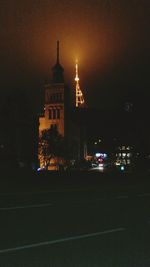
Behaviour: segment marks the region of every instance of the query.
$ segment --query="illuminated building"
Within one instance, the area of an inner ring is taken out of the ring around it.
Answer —
[[[118,166],[119,165],[130,165],[132,160],[133,154],[133,148],[130,146],[121,145],[120,147],[119,145],[116,155],[116,160],[115,164]]]
[[[52,128],[57,129],[60,134],[64,137],[65,135],[65,104],[66,98],[65,100],[66,95],[66,91],[67,89],[64,82],[64,78],[63,74],[64,70],[59,61],[59,42],[57,42],[57,58],[56,63],[52,69],[52,81],[50,84],[46,84],[44,90],[45,88],[45,96],[44,111],[43,115],[39,119],[39,135],[45,129]]]
[[[67,111],[69,103],[68,99],[69,93],[69,88],[65,85],[64,78],[64,70],[60,63],[59,58],[59,43],[57,40],[57,52],[56,63],[52,69],[52,79],[51,83],[45,85],[44,88],[44,108],[42,116],[39,117],[39,140],[41,135],[42,137],[42,132],[49,129],[56,130],[62,137],[66,139],[67,133]],[[39,151],[39,155],[40,167],[44,167],[46,163],[45,162],[44,158],[40,152],[40,149]],[[40,148],[40,144],[39,142],[39,146]]]
[[[85,136],[84,122],[83,124],[84,118],[81,122],[82,113],[81,115],[81,109],[83,113],[83,109],[78,108],[83,105],[84,101],[82,93],[80,89],[79,83],[78,70],[78,66],[76,62],[76,75],[75,79],[76,83],[76,108],[71,105],[70,93],[70,89],[66,85],[64,81],[64,70],[60,63],[59,58],[59,43],[57,40],[57,52],[56,63],[52,69],[52,79],[51,83],[45,85],[44,88],[45,95],[44,98],[44,105],[43,114],[39,118],[39,141],[44,130],[52,129],[57,130],[60,135],[64,138],[66,147],[66,151],[67,149],[70,151],[69,158],[79,160],[85,156]],[[46,163],[39,148],[39,161],[40,168],[45,166]],[[42,143],[39,142],[39,147]],[[47,168],[50,169],[50,167]]]

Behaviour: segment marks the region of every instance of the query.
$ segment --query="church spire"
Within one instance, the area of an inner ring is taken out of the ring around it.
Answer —
[[[57,41],[57,48],[56,59],[56,63],[52,69],[52,82],[55,83],[63,83],[64,81],[64,79],[63,74],[64,70],[60,63],[59,62],[59,41]]]
[[[59,41],[57,41],[57,64],[59,64]]]

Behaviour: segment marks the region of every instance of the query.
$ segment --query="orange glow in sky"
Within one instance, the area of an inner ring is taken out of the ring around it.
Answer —
[[[120,90],[115,88],[119,88],[122,82],[118,85],[118,72],[128,64],[130,69],[133,63],[129,62],[141,54],[141,59],[149,46],[149,41],[148,37],[149,33],[149,5],[147,0],[142,0],[136,1],[132,0],[128,1],[94,0],[73,1],[65,0],[53,0],[35,1],[36,0],[9,1],[5,0],[1,6],[1,17],[0,34],[1,39],[0,50],[1,62],[4,62],[3,69],[4,75],[1,76],[6,80],[5,76],[9,73],[16,79],[23,74],[25,80],[29,79],[41,83],[45,81],[51,74],[51,67],[56,63],[56,41],[60,40],[60,62],[65,70],[65,76],[66,80],[73,84],[74,80],[74,62],[77,57],[80,63],[80,83],[90,93],[99,94],[99,102],[104,96],[106,99],[108,94],[113,95],[115,94],[114,90]],[[106,75],[106,81],[111,81],[106,90],[103,89],[104,81],[102,81]],[[109,77],[109,73],[113,70],[116,74]],[[132,69],[125,75],[126,77],[132,73]],[[105,90],[106,96],[103,95]],[[128,66],[125,70],[128,71]],[[117,79],[112,81],[110,79]]]

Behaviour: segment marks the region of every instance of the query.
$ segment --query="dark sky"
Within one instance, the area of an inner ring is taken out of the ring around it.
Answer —
[[[116,106],[125,100],[134,98],[138,101],[144,101],[148,99],[150,87],[149,79],[149,63],[150,55],[149,51],[150,43],[150,34],[149,30],[150,22],[150,0],[144,0],[71,0],[0,0],[0,41],[0,84],[1,96],[7,92],[12,93],[17,90],[27,92],[28,96],[31,96],[31,101],[39,96],[40,89],[46,80],[51,74],[51,67],[55,64],[56,58],[56,41],[60,40],[60,60],[65,70],[65,77],[67,82],[69,82],[74,90],[74,71],[75,59],[78,58],[80,75],[80,85],[84,92],[88,106],[107,108]]]

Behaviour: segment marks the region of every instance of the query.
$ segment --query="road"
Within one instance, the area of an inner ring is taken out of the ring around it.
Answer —
[[[150,190],[149,173],[145,180],[136,179],[130,180],[132,175],[124,177],[119,177],[113,180],[101,177],[95,179],[95,172],[91,172],[86,181],[83,174],[78,173],[78,179],[68,180],[63,185],[63,179],[59,184],[48,180],[37,179],[37,183],[35,187],[28,180],[19,182],[13,188],[7,187],[0,192],[0,267],[42,267],[62,267],[60,266],[69,267],[94,267],[98,266],[107,267],[150,267]],[[83,182],[80,182],[80,175]]]

